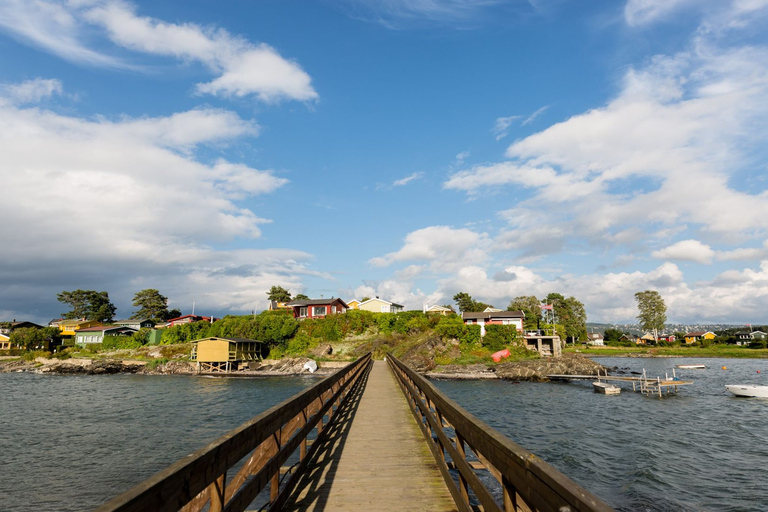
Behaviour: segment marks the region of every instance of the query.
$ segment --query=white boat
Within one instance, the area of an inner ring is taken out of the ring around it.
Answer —
[[[676,368],[683,369],[704,369],[707,367],[703,364],[684,364],[682,365],[676,365]]]
[[[725,388],[734,395],[740,397],[753,397],[768,398],[768,386],[762,385],[725,385]]]
[[[593,384],[594,392],[610,395],[620,394],[621,388],[615,385],[606,382],[595,381]]]

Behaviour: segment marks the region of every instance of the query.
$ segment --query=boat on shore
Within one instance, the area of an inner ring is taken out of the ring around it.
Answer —
[[[768,398],[768,386],[762,385],[725,385],[726,390],[738,397],[751,397]]]
[[[701,364],[683,364],[681,365],[676,365],[676,368],[681,369],[705,369],[707,365]]]
[[[595,392],[604,394],[609,395],[613,395],[620,394],[621,388],[615,385],[606,382],[595,381],[593,384],[593,388]]]

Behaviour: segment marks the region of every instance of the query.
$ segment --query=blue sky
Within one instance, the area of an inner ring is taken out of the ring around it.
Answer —
[[[67,309],[54,299],[59,291],[81,288],[109,291],[121,318],[131,315],[133,293],[156,287],[183,311],[234,315],[266,307],[266,290],[275,283],[310,296],[379,296],[419,310],[426,303],[447,304],[459,290],[502,308],[515,296],[558,292],[583,301],[590,321],[625,322],[637,316],[633,293],[654,288],[665,298],[671,322],[768,323],[768,156],[766,152],[768,96],[768,0],[643,0],[579,2],[560,0],[400,0],[173,2],[0,0],[0,161],[3,255],[0,270],[0,318],[47,320]]]

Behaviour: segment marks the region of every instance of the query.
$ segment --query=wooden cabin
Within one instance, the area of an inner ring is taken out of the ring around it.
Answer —
[[[262,341],[240,338],[211,337],[198,340],[192,342],[191,360],[197,363],[197,372],[227,372],[245,369],[250,362],[262,360],[262,350],[266,347]]]

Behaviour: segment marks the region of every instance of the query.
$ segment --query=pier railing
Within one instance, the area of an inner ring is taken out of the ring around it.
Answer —
[[[460,511],[471,511],[479,508],[486,512],[497,511],[551,511],[555,512],[608,511],[613,510],[600,499],[578,485],[553,467],[469,413],[434,387],[428,380],[415,372],[393,356],[387,354],[387,360],[403,391],[457,506]],[[477,470],[487,470],[499,485],[486,485]]]
[[[353,391],[363,384],[371,365],[371,356],[367,354],[314,386],[273,407],[98,508],[98,512],[117,511],[174,511],[197,512],[205,509],[212,512],[245,510],[268,484],[270,488],[268,510],[279,510],[312,456],[315,447],[320,445],[325,433]],[[299,464],[281,486],[280,478],[281,467],[299,449]],[[308,444],[308,437],[314,430],[317,435],[312,444]],[[234,475],[227,474],[236,470]]]

